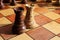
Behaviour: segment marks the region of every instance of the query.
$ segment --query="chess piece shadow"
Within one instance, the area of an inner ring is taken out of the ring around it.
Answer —
[[[12,27],[12,33],[15,34],[19,34],[23,33],[26,28],[24,24],[24,20],[23,22],[22,17],[24,9],[25,8],[19,7],[14,9],[16,15],[14,25]]]
[[[0,27],[0,34],[12,34],[12,30],[11,32],[13,24],[10,24],[5,26]],[[3,25],[2,23],[1,25]]]

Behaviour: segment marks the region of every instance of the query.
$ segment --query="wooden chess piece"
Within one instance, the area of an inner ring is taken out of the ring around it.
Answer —
[[[31,29],[31,13],[32,7],[28,6],[26,6],[26,10],[27,10],[26,16],[24,21],[27,29]]]
[[[0,0],[0,9],[4,9],[5,7],[3,3],[3,0]]]
[[[10,4],[11,6],[15,6],[16,5],[16,1],[15,0],[11,0]]]
[[[10,3],[10,0],[3,0],[3,3]]]
[[[28,0],[32,3],[35,4],[36,2],[36,0]]]
[[[12,33],[15,34],[19,34],[23,33],[26,28],[24,24],[24,20],[23,22],[22,17],[23,13],[22,13],[24,9],[21,7],[17,7],[19,8],[15,8],[14,10],[16,14],[15,20],[14,24],[12,28]]]
[[[56,2],[52,4],[55,6],[60,6],[60,4],[59,0],[56,0]]]
[[[51,3],[51,0],[46,0],[46,3]]]
[[[22,4],[26,4],[27,0],[21,0],[20,4],[21,3]]]
[[[32,2],[36,2],[36,0],[29,0]]]

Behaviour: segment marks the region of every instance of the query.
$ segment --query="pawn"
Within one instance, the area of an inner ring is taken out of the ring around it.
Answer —
[[[15,20],[14,24],[12,28],[12,33],[15,34],[19,34],[23,33],[26,28],[24,24],[24,22],[22,18],[23,13],[22,13],[24,9],[21,7],[17,7],[19,8],[15,8],[14,10],[16,14]]]
[[[31,22],[31,15],[32,7],[27,5],[26,7],[27,13],[26,11],[26,16],[24,21],[27,29],[31,29],[32,28],[31,25],[32,27]]]
[[[4,9],[5,7],[3,3],[3,0],[0,0],[0,9]]]
[[[10,4],[11,6],[15,6],[16,5],[16,1],[15,0],[11,0]]]

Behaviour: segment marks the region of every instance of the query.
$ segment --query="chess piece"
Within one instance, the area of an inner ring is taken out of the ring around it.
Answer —
[[[36,2],[36,0],[29,0],[32,2]]]
[[[3,3],[3,0],[0,0],[0,9],[4,9],[5,7]]]
[[[22,13],[24,9],[21,7],[17,8],[14,9],[14,10],[16,14],[14,25],[13,24],[12,30],[13,34],[19,34],[23,33],[26,28],[24,24],[24,20],[23,22],[22,17],[23,13]]]
[[[36,2],[36,0],[29,0],[29,2],[35,4]]]
[[[27,0],[21,0],[20,4],[21,3],[22,4],[26,4]]]
[[[27,11],[26,16],[24,21],[27,29],[31,29],[31,13],[32,7],[28,6],[28,5],[27,3],[26,9]]]
[[[10,4],[11,6],[15,6],[16,5],[16,1],[15,0],[11,0]]]
[[[3,0],[3,3],[10,3],[10,0]]]
[[[46,0],[46,3],[51,3],[51,0]]]
[[[60,4],[59,0],[56,0],[56,2],[52,4],[55,6],[60,6]]]

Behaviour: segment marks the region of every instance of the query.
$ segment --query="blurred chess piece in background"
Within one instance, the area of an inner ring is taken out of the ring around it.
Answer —
[[[10,3],[10,0],[3,0],[3,3]]]
[[[26,4],[27,2],[27,0],[21,0],[20,4]]]
[[[24,24],[24,20],[23,22],[22,17],[24,9],[23,7],[17,7],[19,8],[15,8],[14,10],[16,14],[15,20],[14,24],[12,28],[12,33],[15,34],[19,34],[23,33],[26,28]]]
[[[60,0],[55,0],[57,1],[52,4],[52,5],[56,6],[60,6]]]
[[[51,0],[46,0],[46,3],[51,3],[53,1]]]
[[[5,7],[3,1],[4,0],[0,0],[0,9],[4,9]]]
[[[37,0],[29,0],[30,2],[35,4]]]
[[[32,2],[36,2],[36,0],[29,0]]]
[[[15,6],[16,5],[16,1],[15,0],[11,0],[10,3],[11,6]]]

